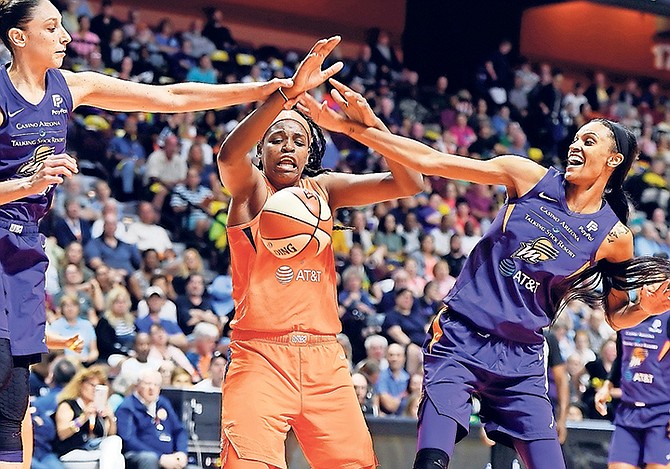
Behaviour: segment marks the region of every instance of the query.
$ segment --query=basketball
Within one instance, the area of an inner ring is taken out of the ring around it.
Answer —
[[[313,256],[318,255],[330,243],[333,223],[330,209],[325,201],[315,192],[300,187],[291,187],[280,190],[268,198],[261,212],[259,224],[259,231],[262,242],[277,258],[288,259],[298,255]]]

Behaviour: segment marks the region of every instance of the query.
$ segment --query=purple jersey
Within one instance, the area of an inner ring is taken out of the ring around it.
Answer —
[[[489,230],[472,251],[455,285],[444,301],[449,307],[451,314],[457,314],[482,331],[513,341],[530,344],[544,342],[541,329],[549,324],[557,305],[557,300],[563,292],[559,290],[561,282],[576,275],[595,263],[596,252],[618,219],[607,203],[596,213],[588,214],[575,213],[568,208],[565,198],[564,175],[551,167],[545,176],[526,194],[518,198],[509,199],[496,217]]]
[[[62,74],[58,69],[49,69],[46,74],[46,92],[41,102],[36,105],[30,103],[21,96],[9,79],[6,67],[0,67],[0,109],[4,115],[4,121],[0,129],[0,181],[29,176],[37,172],[41,164],[50,156],[65,152],[67,124],[73,105],[71,94]],[[29,196],[0,206],[0,217],[12,221],[36,223],[45,215],[51,204],[55,186],[51,186],[42,194]]]
[[[670,349],[670,341],[668,337],[668,322],[670,318],[670,311],[660,315],[650,317],[638,325],[621,331],[621,370],[620,387],[622,391],[622,405],[617,410],[615,423],[640,428],[648,426],[660,413],[661,419],[656,425],[664,425],[668,422],[670,407],[670,357],[668,353]]]

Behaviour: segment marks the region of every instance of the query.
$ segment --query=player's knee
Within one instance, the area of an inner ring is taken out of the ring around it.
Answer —
[[[413,469],[447,469],[450,459],[447,453],[443,450],[432,448],[423,448],[418,451],[415,458]]]
[[[13,365],[13,358],[11,354],[11,350],[10,343],[9,339],[0,339],[0,390],[4,389],[11,381]]]

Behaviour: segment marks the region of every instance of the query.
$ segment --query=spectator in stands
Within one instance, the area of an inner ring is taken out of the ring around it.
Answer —
[[[175,366],[172,372],[170,379],[170,386],[174,388],[183,389],[188,389],[193,388],[193,384],[191,376],[188,371],[184,369],[179,366]]]
[[[163,324],[154,323],[150,326],[149,333],[151,344],[147,359],[147,362],[151,365],[159,367],[165,361],[170,361],[187,371],[191,377],[191,381],[199,381],[200,379],[195,370],[182,350],[170,343],[170,336]]]
[[[151,286],[146,290],[145,297],[148,308],[148,315],[137,319],[135,323],[138,332],[149,332],[152,325],[157,324],[161,325],[165,330],[169,338],[169,342],[183,350],[187,348],[187,341],[186,337],[180,328],[177,322],[172,320],[161,318],[160,314],[163,306],[166,300],[165,293],[159,287]]]
[[[139,268],[141,261],[141,257],[137,248],[120,240],[116,237],[116,233],[118,220],[115,215],[107,214],[104,220],[103,233],[100,237],[90,240],[84,248],[84,254],[88,264],[91,268],[96,269],[101,265],[105,264],[115,271],[119,276],[126,277]]]
[[[170,200],[170,205],[175,213],[181,214],[184,218],[183,222],[188,233],[193,233],[198,240],[203,240],[212,223],[212,215],[210,211],[210,204],[213,199],[213,192],[208,188],[200,185],[200,175],[196,169],[188,169],[185,184],[179,184],[175,187]]]
[[[148,333],[138,332],[135,337],[135,341],[133,347],[131,356],[113,364],[113,367],[119,370],[113,383],[113,387],[116,392],[123,396],[127,395],[128,391],[132,391],[133,387],[138,380],[139,376],[143,370],[149,369],[156,370],[156,366],[148,363],[148,354],[150,350],[151,340]]]
[[[180,44],[174,32],[174,23],[168,18],[164,18],[158,23],[157,31],[154,37],[156,48],[168,59],[169,59],[180,50]]]
[[[581,397],[586,409],[586,418],[597,419],[607,418],[611,421],[614,417],[614,410],[618,404],[618,399],[612,401],[609,407],[610,411],[606,417],[600,413],[596,407],[596,394],[602,387],[608,378],[617,355],[617,349],[616,340],[609,339],[602,344],[602,346],[595,361],[586,364],[585,368],[589,376],[589,385]]]
[[[365,362],[372,361],[376,363],[379,369],[384,369],[388,367],[388,362],[386,358],[388,346],[388,340],[383,335],[374,334],[367,337],[366,338],[364,343],[366,355],[365,359],[358,363],[357,363],[355,368],[358,370]]]
[[[139,378],[135,392],[124,400],[117,410],[118,428],[119,435],[123,441],[124,456],[129,464],[129,469],[159,469],[163,468],[196,469],[196,466],[188,465],[188,436],[180,420],[180,414],[175,411],[168,400],[160,395],[162,379],[160,373],[153,371],[144,371]]]
[[[339,314],[343,332],[350,338],[354,363],[362,359],[365,355],[364,346],[364,340],[370,334],[378,332],[377,315],[373,299],[362,287],[362,277],[359,270],[349,267],[342,274],[342,291],[338,294]]]
[[[351,375],[354,389],[363,414],[373,416],[379,415],[379,398],[374,392],[367,379],[362,373],[355,373]]]
[[[425,278],[419,274],[418,265],[417,261],[413,258],[406,258],[402,266],[408,277],[405,288],[409,289],[414,297],[417,298],[423,294],[423,290],[427,282],[426,278]]]
[[[206,322],[219,327],[223,325],[219,317],[213,311],[213,307],[208,294],[206,290],[203,276],[199,274],[192,274],[188,279],[186,285],[186,291],[184,295],[181,295],[176,299],[178,324],[185,334],[190,335],[197,324],[201,322]]]
[[[30,469],[65,469],[61,461],[53,450],[53,441],[57,438],[56,427],[51,415],[41,411],[34,407],[29,407],[30,417],[32,422],[33,444],[32,460],[30,463]],[[24,445],[24,452],[28,445]],[[25,437],[25,430],[23,430],[24,435]]]
[[[439,260],[433,268],[433,282],[435,282],[439,294],[443,299],[453,287],[456,281],[455,277],[451,275],[449,265],[445,260]]]
[[[162,273],[152,275],[150,282],[150,286],[159,288],[163,293],[165,297],[165,300],[160,308],[159,315],[160,318],[169,320],[177,323],[177,312],[176,305],[172,299],[176,300],[177,296],[168,277]],[[143,298],[137,305],[137,314],[139,320],[149,314],[149,307],[145,292]]]
[[[186,355],[200,377],[207,378],[211,359],[216,350],[217,342],[220,337],[220,329],[213,324],[205,322],[199,322],[194,328],[192,335],[192,340],[188,351]]]
[[[118,354],[127,356],[135,341],[136,333],[134,322],[135,318],[131,311],[131,301],[129,293],[124,287],[119,285],[113,288],[108,296],[106,304],[106,309],[95,328],[99,352],[100,352],[100,360],[106,363],[111,355]]]
[[[72,40],[69,45],[69,47],[76,55],[83,65],[88,63],[92,53],[99,51],[101,39],[99,36],[90,30],[91,24],[91,20],[87,16],[81,15],[78,18],[78,31],[71,32]]]
[[[216,84],[218,81],[219,72],[213,67],[212,61],[209,55],[205,54],[198,58],[197,66],[191,68],[186,75],[186,81]]]
[[[662,239],[660,237],[652,221],[643,221],[641,231],[634,236],[634,251],[636,256],[652,256],[663,251]]]
[[[422,233],[419,239],[420,249],[411,253],[410,252],[410,257],[416,261],[418,270],[418,274],[428,280],[432,280],[434,276],[433,272],[436,264],[438,263],[439,259],[435,252],[435,244],[433,236],[428,233]]]
[[[106,166],[108,173],[113,175],[120,183],[119,189],[115,194],[120,200],[131,199],[134,193],[136,177],[140,174],[139,172],[145,161],[146,155],[144,148],[138,139],[138,117],[134,114],[130,114],[125,117],[123,125],[123,131],[118,134],[110,141],[106,157],[107,157]]]
[[[424,288],[423,295],[418,300],[418,306],[416,310],[417,314],[422,317],[425,324],[429,324],[430,322],[443,306],[442,300],[444,296],[440,294],[439,288],[435,280],[433,280],[428,282]]]
[[[64,248],[75,241],[85,244],[91,239],[91,223],[81,217],[81,206],[78,199],[70,198],[65,201],[65,217],[59,217],[57,215],[53,228],[53,233],[56,238],[58,245]]]
[[[189,30],[182,33],[182,41],[189,41],[191,45],[191,53],[193,57],[200,57],[204,55],[211,55],[216,49],[215,44],[209,39],[203,35],[204,24],[202,20],[197,19],[192,22]]]
[[[372,241],[373,235],[367,227],[367,221],[365,213],[359,210],[351,210],[348,224],[354,229],[344,232],[346,246],[351,249],[355,243],[360,245],[364,253],[369,253],[374,248],[373,239]]]
[[[122,445],[121,439],[116,434],[117,425],[114,414],[105,399],[104,403],[95,401],[96,386],[100,385],[109,386],[106,369],[102,366],[96,366],[80,370],[65,387],[59,396],[59,403],[54,418],[56,426],[57,438],[54,447],[62,462],[98,461],[100,469],[119,469],[125,466],[121,451]]]
[[[376,65],[377,69],[377,81],[384,80],[391,82],[399,77],[400,72],[402,68],[402,62],[400,56],[392,44],[389,32],[375,28],[370,33],[372,37],[370,42],[371,50],[371,54],[370,61]]]
[[[65,294],[59,302],[59,309],[62,316],[51,324],[49,328],[50,333],[57,334],[63,337],[71,337],[77,335],[83,340],[83,347],[81,352],[76,352],[69,349],[65,349],[66,356],[76,356],[84,365],[90,365],[97,361],[99,354],[97,343],[97,339],[94,328],[90,321],[80,317],[80,305],[77,297],[70,294]]]
[[[132,222],[128,227],[128,237],[132,240],[139,250],[143,252],[152,248],[162,259],[165,255],[166,250],[172,249],[173,245],[168,231],[163,227],[157,224],[159,220],[159,216],[154,206],[149,201],[140,201],[137,206],[137,212],[138,220]]]
[[[116,29],[112,30],[109,41],[105,42],[101,42],[101,53],[104,64],[109,68],[116,70],[117,72],[121,70],[121,64],[127,53],[124,35],[122,29]]]
[[[116,218],[117,222],[116,224],[115,237],[120,240],[128,244],[134,244],[134,240],[128,236],[127,225],[124,221],[123,216],[123,211],[117,199],[109,198],[102,207],[101,214],[93,223],[91,227],[91,238],[99,238],[103,232],[105,219],[108,215]]]
[[[455,278],[460,274],[467,257],[462,248],[462,242],[461,235],[455,232],[450,239],[450,249],[448,254],[444,258],[449,266],[449,270]]]
[[[399,264],[403,256],[404,241],[397,225],[395,216],[389,213],[383,217],[373,239],[373,244],[379,249],[383,249],[385,259],[389,262]]]
[[[593,110],[597,112],[606,112],[610,99],[610,95],[613,91],[612,87],[608,84],[606,74],[600,71],[594,73],[592,82],[586,90],[584,94]]]
[[[386,311],[382,327],[382,331],[386,337],[388,337],[390,342],[402,345],[406,350],[407,361],[406,362],[406,368],[408,371],[415,372],[419,370],[422,362],[421,346],[424,342],[428,324],[425,317],[421,313],[418,306],[418,301],[409,289],[402,289],[396,292],[394,308]]]
[[[159,210],[163,207],[163,203],[170,192],[178,184],[184,181],[187,175],[187,165],[185,159],[181,157],[179,150],[179,141],[176,135],[168,135],[164,141],[163,147],[150,154],[147,160],[144,173],[144,183],[153,196],[153,205]]]
[[[83,246],[79,241],[74,241],[65,246],[65,253],[58,271],[59,281],[61,285],[65,282],[65,269],[69,264],[73,264],[78,267],[82,274],[84,281],[88,281],[94,276],[94,272],[86,266],[86,265],[83,253]]]
[[[601,308],[593,308],[587,320],[587,329],[586,329],[593,351],[600,351],[604,343],[613,337],[615,331],[610,327],[605,320],[605,311]]]
[[[173,266],[174,272],[172,283],[175,292],[180,295],[185,293],[185,286],[186,282],[191,275],[196,273],[204,276],[206,283],[210,281],[209,277],[205,270],[203,260],[199,252],[193,248],[187,248],[183,253],[181,257],[181,261],[177,263]]]
[[[134,272],[128,279],[128,285],[130,293],[131,293],[137,302],[144,297],[144,293],[151,284],[152,277],[161,272],[160,267],[160,260],[157,252],[153,249],[147,249],[142,252],[142,261],[139,269]],[[149,204],[152,208],[153,211],[153,207]]]
[[[113,13],[112,0],[103,0],[100,13],[91,19],[91,31],[98,35],[102,42],[107,42],[115,29],[122,28],[123,25],[121,21],[116,18]]]
[[[225,371],[228,363],[224,355],[217,351],[213,353],[210,361],[208,373],[208,377],[194,385],[193,389],[197,391],[210,392],[222,392],[222,387]]]
[[[217,49],[220,50],[230,51],[237,48],[237,42],[234,40],[230,31],[225,25],[224,20],[224,15],[221,9],[215,7],[211,12],[210,16],[205,26],[202,34],[213,42]]]
[[[400,229],[403,240],[403,252],[406,254],[416,251],[420,248],[420,239],[423,229],[418,219],[417,212],[414,209],[405,215],[403,224]],[[419,197],[422,203],[426,201],[426,197],[420,196]]]
[[[396,343],[388,345],[387,358],[389,365],[387,369],[381,371],[378,379],[375,385],[375,392],[379,397],[380,409],[381,413],[388,415],[400,415],[402,411],[401,403],[403,398],[407,396],[407,387],[410,377],[408,373],[405,369],[405,350],[402,345]]]

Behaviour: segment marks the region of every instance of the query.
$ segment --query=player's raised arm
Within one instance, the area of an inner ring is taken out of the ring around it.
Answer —
[[[293,88],[278,91],[270,95],[263,105],[244,119],[230,134],[224,141],[217,159],[221,181],[231,193],[236,205],[246,201],[252,217],[258,212],[266,196],[261,173],[251,163],[247,154],[263,137],[272,122],[282,110],[287,101],[320,84],[341,69],[342,64],[338,62],[325,70],[320,69],[325,59],[340,41],[340,36],[328,38],[317,42],[298,67],[293,78]]]

